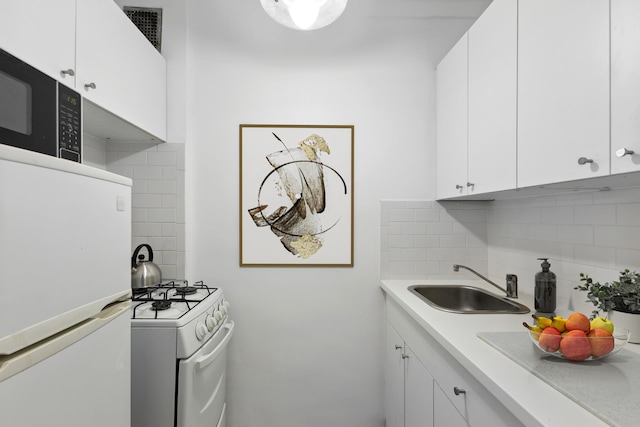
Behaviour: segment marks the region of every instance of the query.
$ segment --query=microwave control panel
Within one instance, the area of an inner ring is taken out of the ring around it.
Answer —
[[[76,162],[81,162],[81,143],[82,139],[81,124],[81,97],[78,93],[62,84],[58,84],[58,147],[59,157]]]

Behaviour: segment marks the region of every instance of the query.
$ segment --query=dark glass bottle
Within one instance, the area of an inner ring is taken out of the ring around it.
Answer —
[[[548,258],[538,258],[538,260],[542,260],[542,270],[535,275],[535,290],[534,294],[535,302],[535,311],[543,313],[551,313],[555,312],[556,306],[556,275],[549,270],[550,266],[548,262]]]

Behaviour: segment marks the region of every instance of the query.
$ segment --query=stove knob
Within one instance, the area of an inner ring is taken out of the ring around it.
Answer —
[[[227,309],[225,305],[221,303],[219,307],[219,311],[223,314],[221,315],[226,315],[227,313]]]
[[[230,304],[226,299],[223,303],[223,304],[227,310],[230,308]]]
[[[202,341],[206,335],[208,331],[207,327],[202,323],[198,322],[195,330],[196,338],[200,341]]]
[[[224,316],[223,315],[219,310],[216,310],[214,313],[214,317],[218,322],[222,320]]]
[[[211,331],[212,331],[218,323],[218,321],[211,315],[213,314],[207,314],[205,321],[206,326],[210,332]]]

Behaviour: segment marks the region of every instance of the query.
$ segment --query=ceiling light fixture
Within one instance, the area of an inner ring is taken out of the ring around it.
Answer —
[[[339,18],[346,6],[348,0],[260,0],[262,6],[266,13],[275,21],[287,27],[298,30],[315,30],[329,25]]]

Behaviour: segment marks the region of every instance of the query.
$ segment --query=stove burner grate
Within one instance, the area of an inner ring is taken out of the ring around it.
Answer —
[[[168,310],[171,306],[171,301],[167,300],[160,300],[158,301],[154,301],[152,304],[152,310],[159,311]]]
[[[179,295],[189,295],[194,294],[197,292],[197,288],[192,286],[186,286],[182,287],[176,287],[175,289],[175,293]]]

